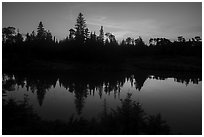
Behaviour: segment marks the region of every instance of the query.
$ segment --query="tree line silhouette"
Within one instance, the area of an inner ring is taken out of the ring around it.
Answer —
[[[76,22],[75,27],[69,30],[69,34],[66,38],[62,40],[58,40],[54,37],[52,35],[50,31],[45,29],[43,24],[44,23],[40,22],[37,29],[37,34],[34,30],[32,33],[22,34],[17,30],[13,27],[9,27],[3,28],[2,32],[3,58],[9,60],[9,63],[17,65],[22,65],[30,62],[34,60],[46,60],[51,61],[55,60],[74,61],[93,62],[116,63],[116,64],[124,61],[128,58],[153,56],[157,56],[162,58],[162,56],[174,57],[181,56],[190,56],[194,57],[201,58],[202,54],[202,43],[201,39],[198,35],[194,38],[187,40],[181,36],[178,37],[178,40],[173,42],[168,39],[164,38],[150,38],[149,45],[145,44],[141,37],[135,39],[130,37],[126,38],[126,39],[119,43],[113,34],[109,32],[105,33],[102,25],[99,31],[99,36],[94,32],[90,32],[86,25],[86,21],[82,13],[79,13]]]

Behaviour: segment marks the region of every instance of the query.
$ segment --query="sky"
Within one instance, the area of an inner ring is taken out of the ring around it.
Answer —
[[[109,32],[115,35],[117,40],[120,41],[128,37],[137,38],[141,36],[146,44],[150,38],[164,37],[172,40],[176,40],[178,36],[182,36],[187,39],[192,38],[196,36],[202,36],[202,2],[185,2],[180,3],[174,2],[143,2],[101,2],[103,3],[97,2],[51,2],[53,3],[45,2],[35,2],[33,3],[29,2],[25,3],[21,2],[2,2],[2,27],[12,26],[19,29],[20,33],[26,34],[27,32],[30,33],[34,30],[36,33],[37,27],[41,20],[46,30],[50,30],[53,36],[55,36],[59,40],[65,39],[64,38],[69,35],[69,29],[74,28],[78,14],[83,13],[85,19],[88,27],[90,31],[95,32],[99,34],[100,27],[103,26],[105,33]]]

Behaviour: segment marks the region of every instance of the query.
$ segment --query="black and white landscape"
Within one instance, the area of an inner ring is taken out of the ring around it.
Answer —
[[[58,2],[54,3],[48,2],[18,2],[2,2],[2,135],[139,135],[170,135],[202,135],[202,2],[197,2],[161,2],[149,3],[133,2],[129,3],[123,2]]]

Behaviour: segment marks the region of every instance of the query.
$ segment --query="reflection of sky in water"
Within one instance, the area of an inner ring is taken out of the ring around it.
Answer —
[[[202,123],[201,124],[202,116],[202,97],[201,82],[194,84],[190,82],[187,86],[181,83],[175,82],[173,78],[169,78],[165,80],[159,80],[148,78],[144,83],[144,84],[140,91],[135,88],[134,83],[132,87],[130,81],[126,81],[122,87],[120,93],[116,92],[116,97],[114,97],[114,91],[106,94],[103,90],[101,99],[98,91],[92,92],[88,92],[87,98],[84,98],[84,102],[82,110],[81,116],[88,118],[97,117],[103,109],[104,101],[105,99],[107,104],[108,108],[114,108],[118,105],[120,105],[120,99],[125,98],[128,92],[133,93],[132,98],[142,104],[143,108],[147,114],[155,114],[160,113],[165,121],[170,125],[172,130],[176,132],[176,133],[181,132],[185,133],[200,132]],[[17,91],[7,92],[8,96],[4,98],[15,98],[18,100],[23,100],[24,94],[28,95],[30,104],[33,105],[34,110],[44,119],[49,120],[54,120],[58,119],[66,121],[72,114],[77,115],[76,109],[75,98],[75,92],[71,93],[62,86],[61,88],[58,80],[55,89],[52,85],[50,90],[46,92],[42,106],[39,105],[37,98],[37,92],[32,93],[31,91],[27,91],[25,87],[24,88],[15,86],[16,90]]]

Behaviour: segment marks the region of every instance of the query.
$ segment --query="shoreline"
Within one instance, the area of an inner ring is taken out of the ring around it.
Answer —
[[[35,60],[29,61],[29,63],[22,62],[18,60],[13,63],[7,59],[3,59],[2,62],[2,71],[55,71],[133,71],[138,69],[143,70],[164,71],[176,71],[181,72],[179,71],[202,73],[202,59],[193,57],[174,57],[176,58],[165,57],[161,59],[161,56],[159,59],[150,57],[140,57],[138,58],[129,58],[121,62],[116,62],[118,63],[112,62],[103,63],[99,62],[90,62],[74,61],[54,60],[56,61],[39,60]]]

